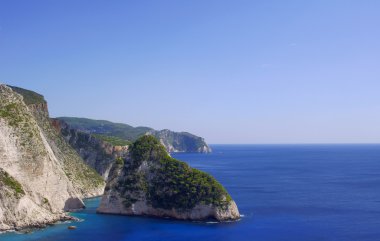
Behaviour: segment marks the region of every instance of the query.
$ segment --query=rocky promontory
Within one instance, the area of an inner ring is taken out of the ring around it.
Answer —
[[[65,122],[73,129],[95,135],[98,137],[105,138],[112,140],[122,141],[130,143],[147,134],[155,136],[165,147],[168,152],[188,152],[209,153],[212,151],[203,138],[187,132],[175,132],[167,129],[163,130],[157,130],[147,127],[135,127],[122,123],[115,123],[104,120],[95,120],[86,118],[66,117],[59,117],[58,119]]]
[[[105,190],[98,212],[102,213],[132,215],[145,215],[159,217],[167,217],[185,220],[203,220],[212,219],[220,221],[235,220],[240,218],[239,212],[235,203],[222,185],[215,180],[212,176],[196,169],[192,168],[185,163],[174,159],[170,157],[162,144],[154,137],[149,134],[140,138],[132,144],[127,158],[120,158],[113,166],[110,172]]]

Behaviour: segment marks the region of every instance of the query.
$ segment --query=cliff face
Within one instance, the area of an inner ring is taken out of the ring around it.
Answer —
[[[92,134],[97,134],[114,138],[118,138],[127,141],[132,142],[142,136],[149,134],[155,136],[165,147],[168,152],[194,152],[207,153],[211,152],[211,148],[206,143],[204,139],[189,133],[183,132],[175,132],[168,130],[164,130],[158,131],[148,127],[133,127],[129,125],[120,123],[114,123],[109,121],[88,119],[84,118],[65,117],[57,118],[64,121],[73,129],[75,129]]]
[[[189,152],[210,153],[212,149],[207,145],[203,138],[184,132],[179,132],[181,133],[171,131],[166,129],[166,130],[157,131],[153,130],[147,133],[156,137],[165,147],[168,152]]]
[[[153,136],[143,136],[136,141],[132,146],[128,156],[124,159],[119,159],[112,167],[101,203],[98,209],[98,213],[106,213],[132,215],[146,215],[160,217],[168,217],[186,220],[196,220],[215,219],[220,221],[231,220],[236,220],[240,218],[239,212],[235,203],[224,188],[214,178],[207,174],[192,168],[186,164],[170,157],[163,146]]]
[[[83,198],[98,196],[102,195],[104,187],[104,182],[94,169],[84,163],[80,156],[76,152],[65,140],[59,131],[58,133],[50,121],[47,103],[42,96],[34,92],[16,87],[10,87],[16,92],[22,95],[24,102],[28,104],[28,109],[33,115],[37,123],[44,135],[55,156],[61,161],[64,171],[76,190],[80,195]]]
[[[125,157],[128,151],[128,146],[115,146],[108,142],[102,140],[91,134],[74,129],[70,128],[68,124],[61,120],[57,119],[52,119],[52,123],[56,130],[61,133],[66,140],[77,152],[82,158],[86,164],[93,167],[106,181],[112,165],[116,158]]]
[[[52,127],[49,122],[46,102],[33,92],[29,92],[18,88],[13,90],[5,85],[0,85],[0,231],[18,228],[39,226],[56,221],[69,218],[63,211],[84,207],[81,197],[100,195],[104,186],[104,182],[98,174],[84,163],[76,153]]]

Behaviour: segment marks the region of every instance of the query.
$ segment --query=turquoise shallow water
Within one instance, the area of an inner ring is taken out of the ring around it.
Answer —
[[[60,224],[28,234],[19,234],[11,233],[0,235],[0,240],[18,241],[23,240],[129,240],[147,240],[245,240],[268,241],[273,240],[296,241],[319,241],[323,240],[350,241],[380,241],[380,145],[215,145],[213,154],[173,154],[174,157],[186,161],[192,166],[211,173],[226,187],[238,204],[240,211],[244,216],[239,222],[227,223],[203,223],[156,219],[151,218],[102,215],[94,213],[100,199],[86,200],[87,209],[74,214],[85,221],[72,224]],[[68,225],[76,225],[79,229],[71,231],[67,230]]]

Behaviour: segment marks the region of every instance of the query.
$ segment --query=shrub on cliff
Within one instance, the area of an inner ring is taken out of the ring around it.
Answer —
[[[7,173],[7,172],[0,168],[0,187],[3,185],[9,188],[14,191],[16,195],[24,195],[25,193],[20,183],[15,179]]]

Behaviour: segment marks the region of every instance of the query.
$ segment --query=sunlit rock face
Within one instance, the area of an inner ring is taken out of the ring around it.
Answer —
[[[91,168],[86,165],[76,153],[55,130],[50,123],[46,101],[39,94],[18,88],[0,85],[0,231],[30,227],[39,227],[60,220],[70,219],[64,212],[73,209],[84,208],[82,198],[102,194],[104,183],[100,176]]]

